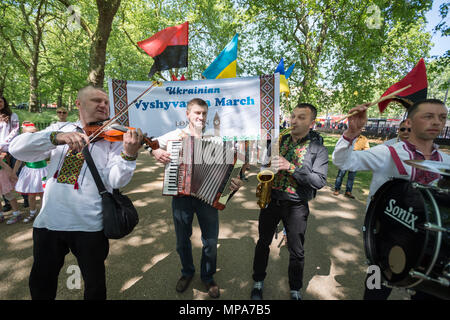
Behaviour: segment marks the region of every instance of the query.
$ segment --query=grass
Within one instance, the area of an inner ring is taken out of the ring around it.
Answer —
[[[335,166],[332,162],[332,155],[335,146],[340,136],[338,135],[327,134],[321,133],[324,139],[324,146],[328,149],[329,159],[327,181],[327,185],[334,190],[334,186],[338,171],[338,167]],[[354,182],[352,193],[357,199],[362,201],[366,201],[369,192],[369,188],[372,178],[372,171],[359,171],[356,175]],[[347,180],[347,174],[343,180],[341,188],[341,192],[345,192],[345,184]],[[378,144],[369,140],[369,144],[372,147]]]
[[[23,109],[12,109],[12,112],[17,114],[21,123],[24,121],[30,121],[34,123],[49,123],[54,122],[59,120],[56,114],[56,109],[43,109],[42,112],[33,113]],[[67,120],[73,122],[78,120],[78,110],[73,110],[69,112]]]

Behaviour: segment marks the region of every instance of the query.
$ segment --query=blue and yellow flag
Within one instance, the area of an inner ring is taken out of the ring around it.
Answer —
[[[282,57],[275,71],[275,73],[279,73],[280,75],[280,93],[284,92],[288,95],[290,92],[288,82],[287,80],[290,76],[295,66],[295,62],[285,73],[284,63],[284,59]]]
[[[236,34],[223,50],[210,65],[202,74],[206,79],[212,79],[235,78],[236,76],[236,66],[238,43],[238,34]]]
[[[289,79],[290,75],[291,75],[293,70],[295,66],[295,62],[294,64],[289,67],[289,68],[285,73],[286,80],[287,79]]]

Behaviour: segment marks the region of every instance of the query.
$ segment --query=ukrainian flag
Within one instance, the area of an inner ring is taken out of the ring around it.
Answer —
[[[236,76],[236,66],[238,43],[238,33],[233,38],[211,64],[202,74],[206,79],[212,79],[235,78]]]
[[[293,70],[295,66],[295,62],[294,64],[289,67],[289,68],[285,73],[286,80],[287,79],[289,79],[290,75],[291,75]]]
[[[282,57],[275,71],[275,73],[279,73],[280,75],[280,93],[284,92],[288,95],[290,92],[284,67],[284,60]]]

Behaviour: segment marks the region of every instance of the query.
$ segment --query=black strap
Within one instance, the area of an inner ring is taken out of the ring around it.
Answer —
[[[89,150],[88,146],[86,146],[82,149],[82,153],[91,172],[100,194],[101,195],[107,191],[101,179],[98,171],[93,160]]]

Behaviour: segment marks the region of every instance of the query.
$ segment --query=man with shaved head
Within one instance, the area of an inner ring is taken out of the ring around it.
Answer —
[[[36,133],[24,133],[12,141],[9,151],[19,160],[30,162],[38,161],[50,158],[48,173],[41,211],[33,224],[33,252],[34,260],[29,281],[30,290],[32,299],[55,299],[57,290],[58,276],[66,255],[71,251],[76,257],[85,284],[84,299],[106,299],[105,260],[109,251],[109,243],[103,232],[102,204],[98,189],[81,151],[85,146],[89,149],[106,189],[111,192],[128,184],[132,177],[136,166],[136,160],[142,139],[141,131],[130,130],[123,135],[123,142],[110,142],[103,140],[92,142],[83,130],[88,124],[103,121],[109,118],[109,101],[107,93],[102,89],[91,86],[87,86],[79,91],[76,102],[79,112],[80,121],[66,125],[57,131],[52,127]]]

